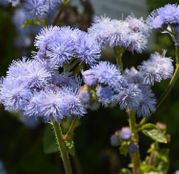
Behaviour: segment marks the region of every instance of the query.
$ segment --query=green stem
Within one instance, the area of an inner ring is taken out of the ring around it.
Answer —
[[[66,134],[65,133],[65,137],[68,141],[69,138],[72,138],[72,135],[79,122],[80,118],[79,117],[75,117],[71,123],[69,128]]]
[[[120,67],[121,71],[123,71],[123,63],[122,58],[124,51],[124,49],[118,46],[116,46],[115,48],[114,46],[114,51],[116,60],[117,66]]]
[[[52,23],[54,25],[56,25],[57,24],[60,17],[63,11],[65,10],[69,3],[69,0],[63,0],[60,6],[60,8],[57,13]]]
[[[136,123],[135,112],[130,110],[128,111],[129,121],[129,125],[131,130],[132,136],[132,140],[138,147],[139,140],[138,138],[137,125]],[[138,148],[137,151],[130,154],[132,165],[132,170],[133,174],[139,174],[140,170],[139,172],[140,168],[140,154]]]
[[[176,59],[175,57],[176,61],[176,66],[175,71],[167,87],[159,99],[159,101],[157,107],[158,109],[159,107],[162,103],[163,103],[170,93],[174,86],[176,82],[179,77],[179,46],[176,46]],[[144,117],[146,118],[143,118],[139,124],[140,125],[142,125],[146,123],[149,119],[149,117]]]
[[[68,154],[67,150],[66,152],[66,147],[64,142],[63,139],[63,134],[61,129],[59,125],[57,124],[59,123],[52,123],[52,124],[54,131],[54,132],[56,139],[59,150],[62,160],[65,171],[65,174],[72,174],[72,172],[70,160]]]
[[[77,174],[82,174],[82,171],[80,163],[78,158],[76,154],[76,151],[75,154],[72,158],[74,162],[75,170]]]
[[[174,86],[179,76],[179,64],[176,64],[176,68],[173,76],[168,85],[163,94],[160,98],[158,103],[157,108],[161,105],[170,93]]]

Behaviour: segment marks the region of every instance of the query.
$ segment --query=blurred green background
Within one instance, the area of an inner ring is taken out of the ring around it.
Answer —
[[[44,154],[43,149],[43,141],[45,125],[41,123],[37,126],[33,128],[25,125],[24,120],[20,119],[18,115],[14,113],[9,113],[4,111],[3,106],[1,106],[0,111],[0,160],[3,161],[8,174],[63,174],[58,153],[48,154]],[[118,150],[110,145],[110,137],[115,131],[123,126],[127,125],[127,118],[126,113],[119,110],[119,108],[109,109],[102,108],[97,112],[89,112],[81,121],[80,125],[75,132],[75,138],[76,148],[82,167],[84,174],[116,174],[119,169],[127,166],[129,159],[119,155]],[[171,134],[171,141],[169,145],[167,145],[170,149],[170,174],[179,168],[179,99],[179,80],[174,89],[163,105],[159,109],[150,119],[153,123],[159,121],[167,124],[168,133]],[[22,54],[30,55],[33,48],[17,48],[14,41],[18,31],[15,28],[12,22],[12,17],[15,9],[9,6],[5,7],[0,6],[0,72],[1,76],[4,76],[8,66],[13,59],[16,59],[22,56]],[[82,0],[68,7],[64,13],[62,20],[66,24],[79,27],[85,30],[90,25],[93,15],[99,13],[94,11],[99,8],[96,7],[94,2],[86,1]],[[161,52],[163,48],[168,50],[167,55],[174,57],[175,54],[173,44],[169,36],[160,34],[159,32],[155,32],[151,39],[151,43],[147,52],[142,55],[133,54],[126,52],[123,59],[125,67],[136,65],[148,57],[150,52],[157,51]],[[141,12],[146,11],[145,16],[152,10],[161,6],[167,3],[177,3],[177,0],[148,0],[144,2],[146,5],[146,9]],[[150,142],[146,137],[141,136],[140,141],[141,152],[143,158],[146,150],[149,146]],[[155,86],[154,89],[156,96],[160,96],[166,87],[167,82],[163,82],[160,84]],[[126,8],[130,6],[129,11],[131,13],[130,9],[134,7],[134,12],[136,11],[137,5],[134,5],[134,0],[128,1]],[[112,5],[105,13],[107,17],[114,6],[116,8],[115,2],[111,1]],[[110,52],[106,51],[104,54],[104,58],[113,58]],[[121,17],[122,15],[122,11],[115,15]],[[138,5],[141,2],[139,0],[135,0]],[[117,2],[120,8],[120,1]],[[99,2],[99,1],[103,2],[103,0],[95,0]],[[125,1],[121,1],[123,5]],[[129,13],[125,9],[126,14]],[[111,16],[115,16],[114,12]]]

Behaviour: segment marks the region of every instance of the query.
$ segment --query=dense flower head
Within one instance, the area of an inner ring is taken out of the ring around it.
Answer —
[[[165,80],[170,78],[172,76],[174,69],[172,63],[172,59],[170,57],[166,57],[164,51],[163,55],[160,55],[160,54],[156,52],[156,53],[151,54],[150,59],[146,61],[145,61],[138,67],[139,71],[143,74],[143,83],[146,84],[153,85],[155,81],[156,82],[160,82],[161,80]]]
[[[51,79],[51,74],[43,63],[35,60],[30,60],[25,58],[21,59],[23,60],[13,61],[9,68],[7,72],[7,78],[9,78],[13,80],[11,81],[16,81],[20,83],[25,87],[35,90],[41,89],[49,83]]]
[[[1,80],[0,93],[0,100],[4,105],[6,110],[13,111],[17,112],[18,111],[22,113],[27,116],[32,116],[41,117],[45,120],[49,120],[51,119],[55,121],[65,118],[69,116],[82,116],[85,114],[85,110],[84,106],[80,100],[79,97],[80,79],[77,77],[73,77],[69,74],[60,74],[52,70],[47,66],[45,62],[32,59],[23,58],[22,60],[13,61],[8,70],[6,77]]]
[[[138,116],[142,116],[146,117],[149,116],[156,111],[156,99],[154,94],[149,86],[143,85],[141,86],[140,87],[140,88],[143,94],[143,96],[137,109],[137,114]]]
[[[135,68],[136,67],[132,67],[129,69],[126,68],[124,72],[124,78],[130,83],[141,84],[143,82],[143,78],[142,73]]]
[[[87,83],[86,84],[89,83],[94,85],[96,82],[97,80],[99,84],[107,85],[113,88],[121,82],[122,84],[122,80],[123,80],[119,69],[113,64],[109,62],[105,61],[102,61],[97,64],[91,67],[89,70],[85,71],[82,73],[84,78]]]
[[[15,81],[10,78],[6,77],[8,78],[4,78],[1,86],[0,93],[0,99],[4,106],[6,110],[11,111],[15,111],[15,112],[19,111],[23,111],[28,102],[32,96],[32,93],[30,89],[24,88],[24,87],[19,81]]]
[[[91,65],[95,63],[100,57],[100,48],[95,40],[89,37],[88,34],[75,28],[67,27],[61,27],[53,26],[55,27],[50,27],[44,28],[36,38],[35,45],[39,50],[37,53],[36,57],[41,59],[45,59],[48,62],[51,67],[61,67],[66,63],[67,63],[72,59],[76,58],[81,62],[83,62],[89,65]]]
[[[31,19],[42,18],[46,17],[49,13],[49,12],[55,8],[60,4],[60,0],[25,0],[24,6],[27,12],[28,17]]]
[[[135,18],[135,17],[130,16],[123,20],[117,20],[111,19],[106,17],[96,18],[94,23],[93,24],[88,30],[89,34],[96,39],[101,46],[102,47],[112,47],[119,46],[127,49],[133,52],[135,51],[137,52],[141,52],[145,49],[147,42],[147,38],[149,34],[149,29],[142,18],[140,19]]]
[[[136,84],[129,83],[128,86],[120,90],[119,94],[118,95],[118,99],[121,109],[129,109],[136,110],[138,107],[142,99],[142,96],[143,98],[142,92],[138,85]]]
[[[98,101],[104,105],[104,106],[108,106],[112,104],[114,104],[115,99],[114,96],[113,90],[109,87],[106,87],[98,86],[96,94],[97,94],[98,100]]]
[[[155,10],[151,13],[147,19],[147,22],[150,27],[155,29],[160,28],[165,24],[179,24],[179,5],[175,4],[166,4],[165,6]]]
[[[28,105],[27,105],[25,114],[29,116],[33,116],[34,115],[42,118],[47,121],[52,120],[56,121],[61,120],[67,117],[72,116],[83,116],[85,113],[85,109],[83,105],[82,105],[80,101],[72,91],[68,89],[62,89],[57,91],[51,90],[43,91],[39,92],[31,98],[31,99]]]

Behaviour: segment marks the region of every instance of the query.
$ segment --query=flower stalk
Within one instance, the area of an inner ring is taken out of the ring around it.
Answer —
[[[63,164],[65,172],[65,174],[72,174],[71,164],[70,161],[68,153],[63,139],[63,135],[60,125],[57,123],[52,123],[53,128],[57,143],[59,149],[60,155],[62,159]]]
[[[131,136],[133,143],[134,143],[138,146],[139,138],[138,140],[137,126],[135,116],[135,112],[131,110],[128,110],[129,122],[130,130],[131,128],[132,138]],[[130,153],[131,160],[132,164],[132,173],[135,174],[139,174],[140,170],[140,155],[138,147],[137,149],[135,152]]]
[[[117,66],[121,69],[122,72],[123,70],[123,63],[122,58],[124,51],[124,49],[118,46],[116,46],[115,45],[114,50],[116,61]]]

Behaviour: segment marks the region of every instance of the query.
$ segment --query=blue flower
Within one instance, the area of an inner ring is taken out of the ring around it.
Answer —
[[[169,4],[165,5],[165,6],[155,10],[151,13],[147,19],[147,21],[148,25],[152,28],[163,28],[161,27],[165,24],[179,24],[179,6],[176,4]]]
[[[125,69],[123,76],[124,76],[124,77],[127,81],[129,83],[142,84],[143,82],[143,74],[135,68],[133,67],[129,69]]]
[[[141,19],[137,19],[133,17],[129,16],[129,17],[122,21],[118,20],[112,20],[109,18],[104,17],[98,18],[97,17],[95,21],[93,24],[88,30],[89,34],[96,39],[103,49],[103,47],[112,47],[119,46],[127,49],[133,52],[135,51],[138,52],[142,52],[146,47],[147,42],[147,38],[149,34],[149,29],[142,18]]]
[[[35,58],[39,59],[43,59],[47,61],[49,65],[53,68],[58,67],[62,67],[65,63],[69,63],[70,60],[73,59],[77,58],[81,62],[83,62],[90,65],[95,63],[100,57],[100,49],[98,45],[95,40],[89,37],[85,32],[81,31],[78,29],[67,27],[58,27],[54,26],[56,27],[49,27],[42,30],[39,35],[36,36],[35,46],[39,49]]]
[[[115,102],[115,97],[113,96],[115,96],[112,89],[108,87],[106,87],[98,86],[96,94],[97,94],[98,100],[98,101],[104,105],[105,106],[113,105],[117,104]]]
[[[172,75],[174,70],[172,62],[173,60],[169,57],[165,57],[165,51],[162,56],[158,53],[151,54],[150,59],[146,61],[143,62],[142,65],[138,66],[139,71],[143,74],[143,83],[146,84],[153,85],[155,81],[156,82],[160,82],[161,80],[165,80],[171,78]]]
[[[82,35],[79,39],[79,40],[76,45],[76,55],[80,60],[86,64],[91,65],[92,65],[98,61],[96,60],[99,60],[101,56],[101,50],[98,43],[92,36],[92,38],[87,34],[86,33]]]
[[[100,63],[99,61],[99,64],[92,66],[91,69],[95,74],[96,78],[98,79],[98,83],[102,84],[107,85],[112,88],[117,87],[115,86],[119,86],[120,83],[123,83],[123,79],[121,75],[120,70],[113,64],[109,62],[105,61],[101,61]]]
[[[156,111],[156,100],[155,96],[149,86],[144,85],[142,86],[141,84],[140,89],[142,90],[143,96],[142,100],[141,100],[139,105],[137,109],[137,114],[138,116],[142,116],[146,117],[149,116]]]
[[[44,120],[48,121],[52,120],[54,121],[58,121],[70,116],[83,116],[85,113],[86,112],[84,107],[79,100],[73,90],[68,89],[64,88],[65,89],[59,89],[58,91],[50,90],[41,91],[35,94],[31,99],[29,103],[26,108],[25,114],[28,116],[32,116],[34,115],[38,117],[42,117]]]
[[[20,83],[25,87],[35,90],[43,89],[43,87],[47,85],[51,80],[51,72],[48,70],[43,62],[41,62],[34,60],[29,60],[25,58],[21,59],[23,60],[13,61],[9,68],[7,72],[7,77],[13,81],[16,81]]]
[[[29,18],[33,19],[40,18],[44,18],[47,14],[49,10],[49,7],[47,3],[46,4],[46,0],[25,0],[25,4],[24,5],[26,10],[27,10],[29,17]]]
[[[16,81],[11,78],[4,78],[1,85],[0,90],[0,100],[3,104],[6,110],[15,112],[19,111],[23,111],[25,107],[28,103],[33,94],[32,93],[30,89],[25,88],[23,84],[20,83],[20,81]]]
[[[134,84],[130,83],[129,85],[122,89],[121,88],[118,95],[118,99],[121,109],[129,109],[136,110],[138,107],[143,97],[142,92],[141,90],[137,84]]]

